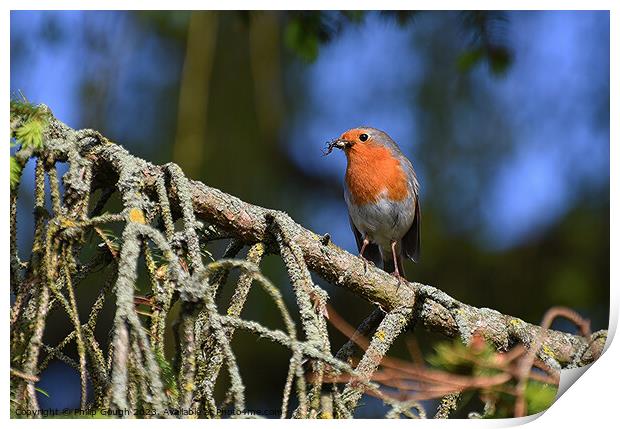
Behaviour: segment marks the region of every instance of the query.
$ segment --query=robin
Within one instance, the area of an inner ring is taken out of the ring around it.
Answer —
[[[340,137],[329,142],[326,155],[336,148],[344,150],[347,160],[347,165],[344,184],[344,197],[348,208],[350,225],[354,234],[361,257],[376,262],[382,260],[384,270],[399,278],[405,276],[401,258],[405,257],[417,262],[420,254],[420,221],[419,184],[412,165],[389,135],[383,131],[368,126],[347,130]]]

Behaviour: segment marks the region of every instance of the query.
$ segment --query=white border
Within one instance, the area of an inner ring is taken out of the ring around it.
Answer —
[[[587,10],[597,9],[611,10],[611,109],[610,156],[611,216],[611,292],[610,331],[606,352],[549,410],[536,419],[531,418],[506,420],[463,420],[407,422],[401,421],[388,422],[384,420],[378,424],[403,425],[440,426],[497,427],[513,426],[530,421],[530,428],[547,428],[551,425],[564,428],[579,427],[599,427],[617,420],[617,390],[620,383],[618,364],[620,360],[620,346],[611,341],[615,334],[618,318],[618,286],[620,282],[618,271],[618,246],[620,231],[618,212],[619,191],[618,174],[614,172],[620,167],[617,122],[620,117],[617,79],[620,72],[618,65],[618,27],[620,23],[617,2],[600,0],[582,1],[571,0],[557,1],[528,0],[512,1],[463,1],[445,0],[440,2],[411,2],[387,0],[381,2],[362,0],[354,1],[298,1],[294,5],[289,1],[217,1],[190,1],[178,0],[173,3],[160,1],[90,1],[87,6],[83,1],[11,0],[2,2],[3,12],[0,18],[0,27],[2,36],[2,82],[6,99],[0,108],[0,117],[8,118],[10,89],[9,78],[10,56],[10,10],[31,9],[175,9],[179,10],[204,9],[368,9],[491,9],[524,10],[564,9]],[[83,427],[85,420],[47,420],[39,422],[12,419],[9,424],[28,428],[41,425]],[[8,279],[8,245],[9,227],[8,210],[4,208],[0,225],[4,244],[0,258],[5,274],[3,278]],[[277,421],[238,421],[226,420],[219,423],[223,425],[249,425],[260,428],[291,424]],[[378,422],[356,420],[335,422],[301,421],[295,424],[301,426],[321,424],[355,425],[356,429],[361,425],[370,424],[374,425]],[[0,388],[3,418],[8,419],[9,390],[7,373]],[[8,348],[8,324],[2,323],[2,360],[6,369],[9,365]],[[144,421],[138,422],[114,421],[115,425],[169,425],[162,421]],[[5,178],[2,182],[2,202],[9,200],[8,168],[4,167]],[[89,425],[110,425],[109,420],[88,420]],[[8,166],[8,150],[2,152],[2,165]],[[204,421],[193,422],[176,424],[210,424]],[[8,292],[5,297],[5,307],[8,313]]]

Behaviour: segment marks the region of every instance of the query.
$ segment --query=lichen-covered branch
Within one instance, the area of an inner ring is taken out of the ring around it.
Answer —
[[[370,343],[356,369],[357,372],[362,376],[364,380],[369,381],[393,343],[401,332],[407,327],[411,320],[412,314],[412,307],[400,307],[391,311],[385,316],[375,332]],[[355,408],[363,392],[357,384],[359,380],[352,380],[346,387],[343,394],[347,406],[351,411]]]
[[[92,130],[74,130],[54,118],[46,107],[22,104],[11,110],[11,133],[36,119],[41,124],[41,145],[22,144],[14,158],[19,169],[35,156],[34,243],[29,261],[19,260],[15,238],[17,193],[11,189],[11,289],[14,299],[11,309],[11,383],[16,403],[38,409],[35,386],[41,372],[53,358],[65,360],[80,372],[83,408],[87,407],[87,378],[94,385],[96,406],[109,406],[121,409],[141,405],[159,409],[196,407],[209,417],[216,417],[218,408],[229,403],[236,411],[245,408],[245,388],[231,344],[235,329],[243,329],[284,345],[292,352],[282,396],[282,417],[286,417],[293,394],[299,403],[293,417],[351,416],[362,394],[371,392],[391,407],[388,416],[425,417],[425,412],[415,400],[399,401],[384,395],[371,380],[393,343],[402,331],[413,325],[462,339],[466,344],[481,335],[500,351],[508,351],[518,344],[528,347],[548,366],[555,368],[588,364],[601,354],[607,337],[605,332],[579,336],[544,328],[491,309],[478,308],[462,303],[432,286],[398,280],[333,244],[327,234],[321,236],[300,226],[285,213],[253,205],[200,182],[189,180],[176,164],[158,166],[141,159]],[[378,306],[334,357],[326,325],[328,295],[314,283],[311,273]],[[258,267],[264,254],[280,255],[292,284],[303,335],[300,340],[292,317],[283,300],[281,291],[261,274]],[[255,284],[268,294],[282,318],[284,331],[269,330],[254,322],[241,319],[251,285]],[[113,267],[100,285],[99,294],[86,323],[78,314],[79,285],[86,276],[104,268]],[[42,343],[48,314],[57,307],[65,311],[75,329],[54,347]],[[104,348],[95,338],[95,324],[108,294],[114,296],[115,315],[110,345]],[[175,303],[180,302],[182,316],[175,326],[177,354],[172,368],[165,355],[164,345],[168,314]],[[231,240],[221,260],[206,262],[203,244],[223,237]],[[101,246],[91,262],[80,262],[79,248],[90,239],[88,233],[100,238]],[[230,270],[241,270],[230,302],[223,310],[218,307]],[[148,275],[149,296],[143,298],[136,293],[139,260],[143,257]],[[221,367],[226,369],[229,381],[225,400],[217,404],[215,387]],[[110,196],[117,191],[123,206],[120,213],[102,213]],[[343,391],[333,382],[330,394],[322,389],[333,373],[348,377]],[[63,176],[64,191],[61,196],[56,167],[56,162],[68,162],[69,169]],[[122,237],[116,238],[103,228],[113,222],[123,223]],[[352,355],[365,337],[362,359],[353,370]],[[445,417],[456,407],[447,395],[438,416]],[[46,207],[45,174],[50,182],[51,214]],[[64,348],[76,346],[78,361],[69,358]],[[249,249],[246,261],[233,259],[246,245]],[[98,200],[90,201],[95,192],[100,191]]]
[[[462,303],[435,288],[413,282],[401,284],[395,278],[375,267],[365,267],[362,260],[331,243],[328,236],[321,236],[300,226],[284,213],[250,204],[200,182],[193,181],[190,186],[192,202],[197,218],[217,226],[221,230],[248,243],[264,242],[276,246],[271,230],[272,219],[277,218],[279,226],[300,249],[308,268],[330,282],[381,306],[387,312],[401,306],[413,306],[417,295],[422,304],[414,316],[418,324],[451,337],[461,336],[466,341],[476,331],[492,342],[501,350],[505,350],[515,343],[529,345],[538,334],[540,327],[490,309],[478,308]],[[136,166],[134,180],[139,180],[145,192],[156,193],[157,181],[162,168],[134,157],[122,147],[109,142],[97,133],[88,130],[76,131],[53,119],[48,132],[59,142],[75,141],[77,151],[92,160],[100,171],[112,174],[122,166],[132,164]],[[591,362],[603,351],[604,337],[588,345],[589,339],[557,331],[550,330],[541,349],[563,366],[572,362],[577,352],[583,349],[584,344],[588,344],[587,350],[581,358],[583,365]],[[173,211],[178,213],[180,209],[178,189],[172,183],[168,192]],[[55,148],[62,157],[63,144]]]

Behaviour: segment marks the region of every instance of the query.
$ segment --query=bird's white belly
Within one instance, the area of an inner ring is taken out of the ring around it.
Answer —
[[[353,223],[360,233],[364,236],[368,237],[370,241],[377,244],[384,250],[389,250],[393,241],[398,241],[404,236],[411,226],[414,218],[415,212],[413,204],[414,200],[410,198],[395,202],[384,197],[380,198],[377,202],[361,205],[356,205],[351,202],[346,194],[346,200]]]

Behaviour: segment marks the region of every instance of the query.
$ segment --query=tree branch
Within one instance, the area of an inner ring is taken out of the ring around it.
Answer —
[[[300,226],[285,213],[249,204],[231,195],[197,181],[190,181],[191,199],[196,218],[216,227],[219,232],[250,245],[260,242],[265,243],[268,252],[279,253],[278,242],[271,227],[274,219],[283,235],[298,248],[307,267],[327,281],[378,305],[387,313],[403,307],[413,309],[413,321],[429,330],[439,332],[450,337],[459,337],[467,343],[475,332],[490,341],[500,350],[507,350],[518,343],[531,347],[543,328],[488,308],[478,308],[462,303],[433,287],[414,282],[400,283],[394,277],[375,267],[367,267],[362,260],[331,243],[328,235],[321,236]],[[91,130],[75,131],[52,117],[47,130],[46,149],[52,151],[57,160],[67,159],[75,151],[92,163],[93,186],[108,189],[112,180],[119,179],[118,175],[129,165],[141,188],[146,194],[156,196],[161,178],[170,167],[154,165],[132,155],[122,147],[110,142],[98,133]],[[553,330],[545,330],[544,340],[538,352],[539,357],[553,366],[582,365],[592,362],[602,353],[607,333],[595,333],[589,338]],[[168,189],[172,214],[175,218],[187,216],[182,209],[183,192],[179,193],[174,179]],[[130,179],[123,176],[120,180],[125,182]]]

